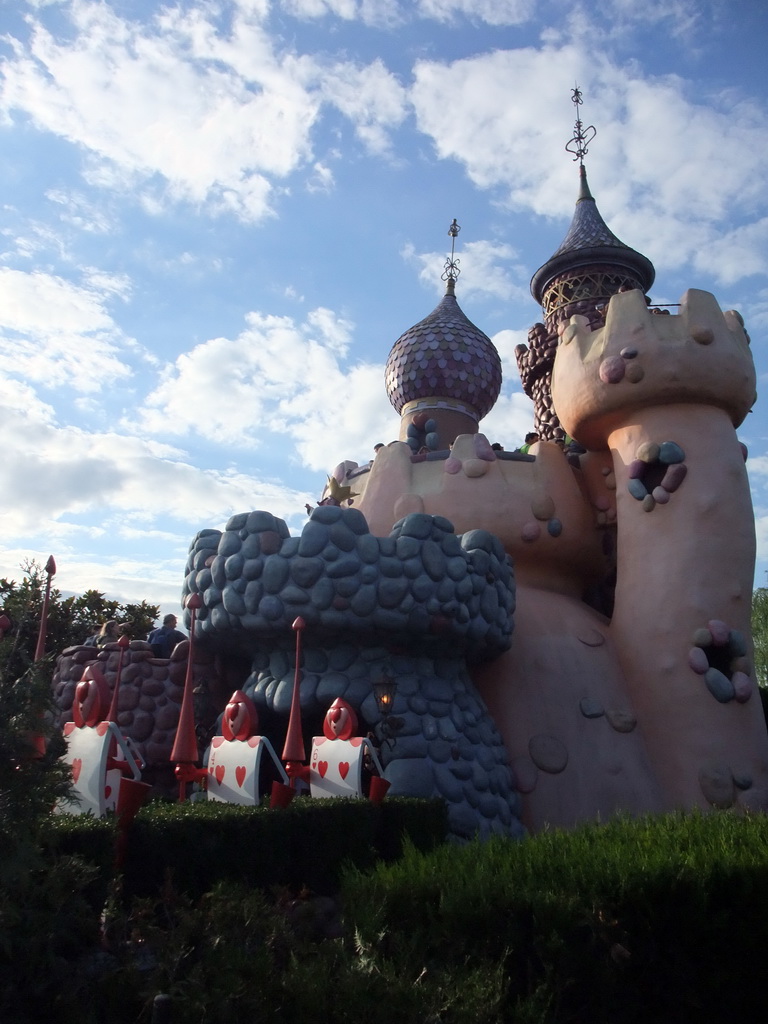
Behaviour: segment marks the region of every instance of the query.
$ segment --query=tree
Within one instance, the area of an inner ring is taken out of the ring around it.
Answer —
[[[0,1020],[11,1021],[58,1019],[54,1003],[79,974],[78,958],[95,946],[98,936],[98,918],[88,899],[99,874],[96,865],[60,851],[49,825],[54,804],[71,792],[70,768],[60,757],[64,750],[63,736],[52,728],[54,719],[48,659],[41,660],[19,676],[8,669],[22,660],[20,651],[28,636],[26,618],[19,621],[25,627],[14,636],[4,636],[0,651]],[[19,585],[1,581],[10,597],[18,599],[20,609],[34,608],[34,588],[27,579]],[[32,1007],[35,1000],[45,1005]]]
[[[59,589],[51,587],[49,604],[46,643],[46,652],[57,654],[69,647],[83,643],[87,637],[97,632],[103,622],[113,619],[131,622],[130,636],[137,639],[145,639],[159,615],[159,606],[146,602],[122,604],[93,589],[77,597],[63,598]],[[0,661],[13,678],[19,677],[33,664],[46,582],[46,570],[38,563],[31,560],[22,564],[22,581],[0,579],[0,606],[13,624],[12,636],[0,640]]]
[[[760,687],[768,687],[768,588],[759,588],[753,592],[752,613],[752,630],[754,646],[754,665],[756,678]]]
[[[149,604],[145,601],[138,603],[126,603],[120,607],[120,618],[131,623],[130,635],[135,639],[146,639],[159,616],[159,606]]]

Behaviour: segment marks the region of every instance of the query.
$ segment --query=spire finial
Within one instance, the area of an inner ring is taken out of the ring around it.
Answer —
[[[455,217],[448,229],[448,234],[452,240],[451,256],[446,261],[443,273],[440,278],[447,282],[455,282],[461,272],[459,268],[460,259],[455,257],[455,241],[458,234],[461,229]]]
[[[574,161],[578,160],[582,168],[584,158],[588,152],[588,146],[594,139],[596,135],[596,130],[594,126],[584,127],[579,115],[579,106],[583,103],[581,90],[576,85],[572,91],[572,101],[576,109],[576,118],[573,136],[565,146],[565,150],[574,154]]]

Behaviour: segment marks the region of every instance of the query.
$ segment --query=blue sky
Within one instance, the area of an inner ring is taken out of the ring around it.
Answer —
[[[580,116],[599,131],[586,159],[591,189],[611,230],[656,264],[653,301],[675,303],[688,286],[713,291],[723,309],[740,309],[752,338],[760,389],[768,373],[765,339],[768,328],[768,9],[762,0],[589,0],[247,0],[171,3],[0,0],[0,416],[4,450],[0,465],[0,575],[16,575],[22,559],[57,557],[57,585],[67,593],[95,587],[120,600],[146,600],[177,611],[187,545],[200,527],[220,527],[235,512],[267,508],[299,531],[332,468],[344,458],[367,462],[375,442],[396,438],[399,423],[384,394],[383,367],[392,343],[440,300],[450,221],[458,218],[459,300],[466,314],[497,342],[506,375],[502,395],[483,427],[511,448],[532,424],[532,408],[518,381],[513,350],[541,314],[529,293],[529,277],[556,249],[568,228],[578,189],[577,166],[564,149],[575,123],[570,91],[577,82],[585,97]],[[761,399],[738,434],[748,446],[760,552],[756,581],[763,586],[768,565],[768,419]]]

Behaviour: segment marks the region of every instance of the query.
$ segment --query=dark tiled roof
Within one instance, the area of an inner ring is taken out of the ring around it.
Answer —
[[[624,243],[608,228],[599,211],[588,185],[584,165],[580,169],[580,191],[571,225],[562,243],[551,257],[534,275],[531,282],[531,292],[540,303],[548,284],[557,276],[565,271],[593,263],[608,264],[614,263],[619,267],[631,270],[642,288],[647,291],[653,283],[655,272],[652,264],[645,256]]]
[[[460,401],[472,407],[481,419],[490,411],[499,395],[502,380],[500,358],[491,340],[464,315],[453,293],[451,280],[447,293],[432,313],[407,331],[395,342],[388,357],[385,373],[386,388],[390,402],[399,414],[410,401],[433,396]]]
[[[629,246],[625,245],[606,225],[597,207],[594,198],[579,199],[569,230],[565,238],[553,256],[557,256],[567,252],[597,246],[611,246],[629,250]]]

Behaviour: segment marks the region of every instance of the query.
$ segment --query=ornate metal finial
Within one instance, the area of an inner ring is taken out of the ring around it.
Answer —
[[[455,240],[458,234],[461,229],[455,217],[448,230],[448,234],[452,239],[452,243],[451,256],[446,261],[443,273],[440,278],[445,281],[456,281],[461,272],[459,268],[460,259],[455,257]]]
[[[588,146],[594,139],[596,135],[596,128],[590,125],[585,128],[579,116],[579,106],[583,103],[581,90],[576,85],[572,91],[572,101],[576,108],[576,118],[573,136],[565,146],[565,150],[574,154],[574,161],[578,160],[583,167],[583,158],[588,154]]]

